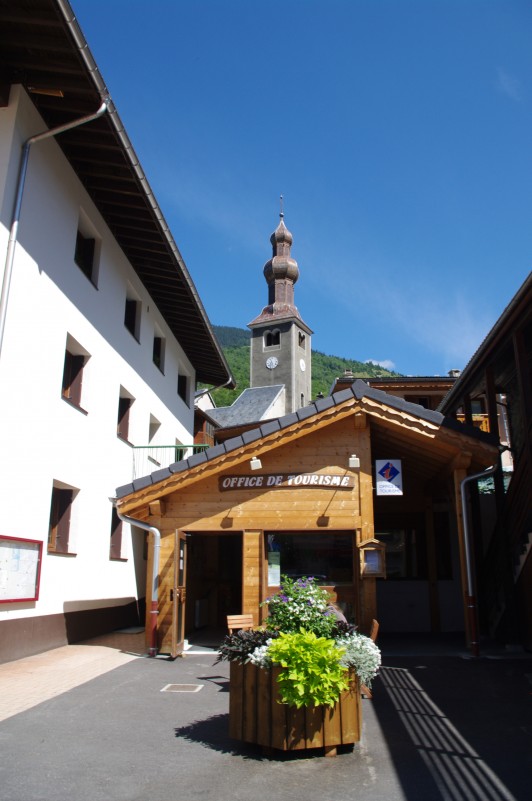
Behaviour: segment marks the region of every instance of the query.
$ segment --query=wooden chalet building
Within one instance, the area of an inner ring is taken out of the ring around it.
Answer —
[[[465,477],[497,463],[498,450],[490,435],[420,406],[389,395],[357,380],[348,388],[232,438],[212,448],[119,488],[115,502],[120,515],[130,522],[150,529],[149,573],[154,579],[148,590],[147,638],[153,650],[177,655],[198,626],[223,627],[227,613],[251,613],[258,624],[264,614],[260,603],[279,588],[280,575],[314,575],[329,589],[347,615],[366,631],[375,616],[386,631],[464,631],[471,640],[470,622],[464,615],[467,563],[460,489]],[[381,552],[374,535],[379,534],[390,547],[388,557],[394,561],[404,583],[376,579],[374,556]],[[392,459],[402,474],[402,494],[376,494],[382,479],[375,467]],[[392,594],[377,592],[377,583],[395,587]]]

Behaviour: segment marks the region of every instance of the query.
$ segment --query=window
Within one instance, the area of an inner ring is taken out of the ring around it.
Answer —
[[[122,558],[122,536],[123,522],[119,517],[116,509],[113,506],[112,513],[110,540],[110,559],[114,559],[118,560]]]
[[[128,331],[139,341],[140,321],[140,302],[131,298],[126,298],[124,316],[124,324]]]
[[[290,533],[270,532],[265,535],[268,560],[268,586],[279,586],[281,574],[293,578],[314,576],[320,585],[337,585],[353,584],[353,534],[349,532],[328,532],[324,534],[297,532]]]
[[[65,354],[61,393],[63,398],[81,410],[81,398],[83,378],[85,365],[89,356],[73,338],[68,334]]]
[[[391,529],[387,531],[380,531],[375,533],[375,537],[386,545],[386,579],[426,579],[428,575],[426,533],[420,529],[408,528],[406,529]]]
[[[129,434],[130,410],[135,399],[127,393],[122,387],[120,391],[118,410],[117,431],[118,437],[127,442],[130,440],[128,438]]]
[[[305,350],[306,340],[305,334],[299,331],[298,336],[298,341],[299,347]]]
[[[178,380],[177,389],[179,397],[189,406],[189,400],[188,396],[189,392],[189,382],[188,377],[184,374],[178,374]]]
[[[264,335],[264,348],[279,347],[280,345],[280,330],[276,329],[272,331],[266,331]]]
[[[65,352],[64,368],[62,386],[62,396],[74,405],[79,407],[81,404],[81,392],[83,369],[85,360],[83,356],[76,355],[72,353],[67,349]]]
[[[156,333],[153,340],[153,362],[158,368],[164,374],[165,342],[164,338]]]
[[[161,425],[160,421],[157,420],[154,416],[150,414],[149,427],[148,442],[151,444],[155,436]]]
[[[71,512],[74,498],[77,491],[70,487],[58,486],[54,485],[52,491],[50,518],[49,525],[48,548],[48,553],[60,553],[65,554],[70,553],[69,547]]]
[[[100,247],[100,241],[96,234],[96,231],[85,213],[80,210],[80,213],[74,253],[74,261],[88,279],[96,286],[97,284],[98,258]]]

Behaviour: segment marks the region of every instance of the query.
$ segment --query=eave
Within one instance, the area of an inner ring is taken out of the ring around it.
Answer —
[[[114,104],[110,101],[108,112],[88,126],[74,129],[57,137],[57,142],[131,264],[153,299],[195,369],[197,380],[207,384],[235,386],[234,379],[187,268],[146,178]],[[0,0],[0,105],[8,105],[10,85],[21,84],[28,93],[49,130],[95,111],[109,92],[89,49],[72,9],[66,0]]]

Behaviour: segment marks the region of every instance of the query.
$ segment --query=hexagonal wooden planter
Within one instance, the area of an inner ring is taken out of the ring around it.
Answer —
[[[296,708],[279,703],[277,679],[281,669],[277,667],[267,670],[248,664],[230,662],[230,690],[229,733],[232,738],[261,745],[267,750],[276,749],[287,751],[303,749],[324,749],[326,755],[334,756],[338,746],[352,744],[360,740],[362,724],[359,682],[354,672],[349,673],[350,687],[332,708],[327,706]]]

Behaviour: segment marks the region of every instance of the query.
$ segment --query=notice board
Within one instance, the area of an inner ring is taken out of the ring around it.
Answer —
[[[0,603],[38,600],[40,576],[40,570],[42,555],[42,541],[23,539],[5,536],[0,536]]]

